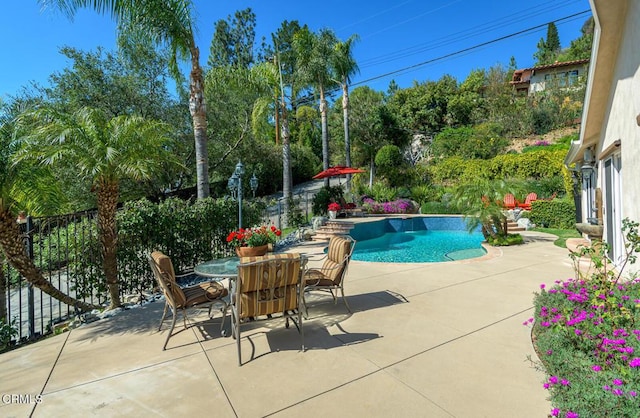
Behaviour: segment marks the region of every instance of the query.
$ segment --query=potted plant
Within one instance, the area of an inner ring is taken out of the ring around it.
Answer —
[[[328,205],[328,211],[330,220],[331,219],[336,219],[337,213],[341,208],[339,204],[335,202],[333,202]]]
[[[264,226],[253,228],[242,228],[230,232],[226,239],[229,244],[235,248],[236,252],[239,257],[248,256],[258,256],[266,254],[270,244],[273,245],[281,235],[281,231],[274,226],[268,227]]]

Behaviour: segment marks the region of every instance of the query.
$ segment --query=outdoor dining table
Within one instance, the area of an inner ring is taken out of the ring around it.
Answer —
[[[237,278],[238,272],[237,268],[240,261],[240,257],[226,257],[224,258],[216,259],[205,262],[195,266],[194,273],[201,276],[217,279],[222,279],[226,278],[233,279]]]

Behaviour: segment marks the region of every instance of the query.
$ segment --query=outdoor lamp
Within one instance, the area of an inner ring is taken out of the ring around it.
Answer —
[[[255,198],[255,194],[258,186],[258,179],[255,174],[254,172],[253,175],[250,180],[250,187],[253,193],[253,197]]]
[[[243,197],[242,184],[242,177],[245,173],[243,164],[239,161],[236,165],[233,173],[229,179],[227,186],[231,193],[233,198],[237,197],[238,203],[238,229],[242,228],[242,201]],[[257,189],[258,181],[255,175],[250,179],[250,185],[255,197],[255,190]]]
[[[591,175],[591,174],[594,170],[594,168],[590,163],[585,161],[580,168],[581,173],[582,171],[583,176],[587,177]]]

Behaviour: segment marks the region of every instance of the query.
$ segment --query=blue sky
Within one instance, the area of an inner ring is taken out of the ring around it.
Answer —
[[[511,56],[515,56],[518,68],[533,66],[537,41],[546,35],[546,23],[589,10],[589,0],[530,0],[526,3],[503,0],[478,1],[474,0],[399,0],[392,2],[385,0],[341,0],[309,1],[305,0],[247,1],[195,0],[199,46],[201,50],[201,65],[206,64],[215,21],[226,18],[237,10],[251,7],[257,16],[257,38],[268,37],[286,20],[297,20],[315,30],[326,27],[334,30],[341,40],[357,33],[360,38],[354,51],[361,72],[352,79],[355,84],[366,84],[377,90],[385,90],[393,78],[401,87],[409,87],[415,81],[436,80],[449,73],[462,82],[472,69],[486,68],[499,63],[507,66]],[[112,51],[115,47],[115,25],[109,17],[99,15],[92,11],[81,11],[73,22],[59,13],[49,10],[42,11],[36,0],[4,0],[0,17],[0,37],[3,41],[2,49],[3,62],[0,68],[0,97],[7,98],[32,82],[46,85],[50,75],[71,65],[59,52],[59,48],[65,45],[88,51],[100,46]],[[556,23],[563,48],[580,35],[580,29],[590,12]],[[539,29],[514,36],[509,36],[540,25]],[[486,43],[490,44],[474,49],[470,48]]]

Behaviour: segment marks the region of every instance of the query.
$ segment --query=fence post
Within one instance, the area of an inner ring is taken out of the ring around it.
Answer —
[[[28,314],[28,339],[33,339],[35,336],[35,314],[34,291],[33,285],[28,281],[27,290]],[[33,260],[34,257],[32,233],[33,229],[33,220],[31,216],[27,216],[24,224],[24,233],[23,237],[26,251],[29,258]]]

